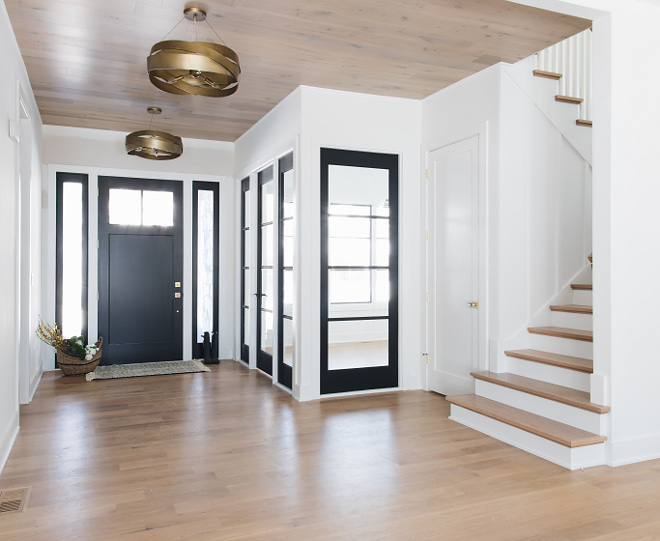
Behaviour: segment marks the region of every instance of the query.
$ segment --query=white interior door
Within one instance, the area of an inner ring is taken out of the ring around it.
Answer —
[[[478,135],[452,144],[429,153],[428,171],[427,216],[429,235],[427,265],[428,306],[427,311],[428,389],[446,395],[454,395],[474,392],[474,383],[470,373],[478,368],[479,348],[478,286],[479,246],[478,207],[479,203],[478,184],[479,170]]]

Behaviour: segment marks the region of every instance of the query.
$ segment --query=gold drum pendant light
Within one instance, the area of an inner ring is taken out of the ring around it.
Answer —
[[[233,50],[226,46],[210,42],[196,42],[196,22],[206,21],[206,11],[192,7],[184,10],[184,17],[194,23],[195,42],[173,40],[161,41],[153,46],[147,61],[148,72],[150,80],[157,88],[169,93],[183,95],[197,95],[211,97],[219,97],[231,95],[237,90],[241,71],[238,56]],[[211,27],[216,36],[220,39],[215,30]]]
[[[125,145],[128,154],[154,160],[168,160],[177,158],[183,154],[183,144],[181,138],[165,132],[150,129],[153,121],[153,116],[148,130],[135,131],[126,136]],[[160,114],[163,111],[158,107],[150,107],[146,110],[152,115]]]

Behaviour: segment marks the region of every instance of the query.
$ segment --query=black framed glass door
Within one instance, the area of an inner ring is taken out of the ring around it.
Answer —
[[[273,350],[275,338],[274,331],[274,281],[275,211],[275,194],[274,171],[273,165],[258,173],[258,217],[257,260],[258,274],[256,298],[257,303],[257,368],[272,376],[273,368]]]
[[[241,261],[241,308],[240,331],[240,359],[244,362],[249,364],[250,315],[250,302],[251,298],[250,287],[250,268],[249,264],[250,250],[250,200],[249,196],[250,184],[250,179],[247,177],[241,181],[241,253],[240,257]]]
[[[321,149],[321,394],[398,387],[398,155],[328,149]]]
[[[278,209],[279,207],[278,247],[279,254],[278,263],[278,381],[287,388],[292,389],[292,383],[294,352],[294,315],[293,311],[294,297],[295,210],[294,203],[294,193],[295,189],[293,165],[293,152],[279,159]]]

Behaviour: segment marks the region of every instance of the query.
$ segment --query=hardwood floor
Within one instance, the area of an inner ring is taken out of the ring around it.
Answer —
[[[424,539],[549,540],[572,539],[625,540],[660,539],[660,460],[617,468],[600,467],[573,473],[448,420],[448,403],[440,396],[420,390],[298,403],[271,384],[268,378],[228,360],[206,373],[86,382],[83,377],[62,378],[58,373],[46,373],[34,401],[21,409],[21,432],[0,481],[0,490],[32,486],[27,511],[0,515],[0,541],[44,540],[145,541],[180,540],[417,540]]]

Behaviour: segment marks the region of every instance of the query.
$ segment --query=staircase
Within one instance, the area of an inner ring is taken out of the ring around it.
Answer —
[[[451,419],[570,469],[577,469],[604,463],[604,446],[609,407],[591,402],[590,394],[590,377],[593,372],[592,284],[576,283],[571,285],[572,304],[549,305],[551,326],[528,327],[530,348],[506,351],[507,372],[501,373],[486,371],[470,373],[475,380],[475,394],[446,397],[451,404]]]

